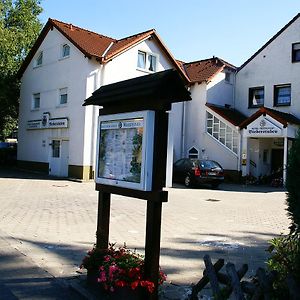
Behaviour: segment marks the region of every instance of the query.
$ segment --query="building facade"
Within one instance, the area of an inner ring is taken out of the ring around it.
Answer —
[[[21,85],[18,146],[18,162],[21,167],[43,171],[55,176],[71,177],[85,179],[92,178],[95,165],[95,156],[97,121],[99,107],[82,107],[83,102],[97,89],[103,85],[172,68],[178,69],[185,76],[181,71],[177,63],[154,30],[151,30],[118,40],[94,33],[78,27],[55,20],[49,19],[35,44],[20,69]]]
[[[238,180],[243,176],[253,176],[259,178],[276,176],[285,180],[288,151],[300,125],[300,14],[298,14],[239,68],[217,57],[187,63],[176,61],[154,30],[151,30],[118,40],[91,32],[73,25],[50,19],[44,28],[20,70],[20,76],[22,81],[20,106],[18,159],[21,166],[41,170],[56,176],[66,176],[85,179],[92,178],[95,165],[96,138],[98,107],[82,107],[82,103],[100,86],[172,68],[177,70],[185,80],[191,94],[192,101],[173,104],[170,112],[169,127],[167,169],[167,186],[172,186],[172,165],[175,160],[186,157],[218,160],[225,170],[225,176],[231,180]]]

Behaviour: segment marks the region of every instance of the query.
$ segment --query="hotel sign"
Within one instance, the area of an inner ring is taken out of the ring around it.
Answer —
[[[247,135],[250,136],[264,137],[265,136],[282,136],[282,129],[278,126],[273,123],[266,118],[265,117],[261,117],[256,120],[247,126]]]
[[[54,119],[46,118],[44,115],[42,120],[31,120],[27,121],[27,130],[44,129],[51,129],[64,128],[68,128],[68,118],[52,118]]]

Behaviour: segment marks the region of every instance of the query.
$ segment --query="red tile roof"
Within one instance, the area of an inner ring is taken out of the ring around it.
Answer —
[[[188,81],[186,74],[181,70],[179,65],[158,36],[154,29],[153,29],[127,37],[119,40],[96,33],[73,25],[49,18],[49,19],[29,53],[25,59],[17,75],[21,77],[30,62],[47,34],[51,29],[55,28],[80,50],[85,56],[90,58],[93,57],[97,59],[100,63],[104,63],[110,60],[127,49],[147,38],[152,37],[156,40],[184,79]]]
[[[219,106],[208,103],[206,103],[206,106],[215,112],[229,122],[235,126],[240,126],[238,125],[243,122],[248,118],[240,112],[235,109],[229,108],[223,106]]]
[[[192,83],[200,83],[205,81],[208,82],[217,74],[223,70],[224,68],[228,68],[234,71],[236,70],[236,67],[217,57],[213,57],[208,59],[196,61],[188,63],[184,63],[180,61],[176,61],[181,64],[181,66],[185,71],[191,82]]]
[[[272,109],[266,107],[262,107],[238,126],[241,128],[245,128],[256,119],[260,116],[263,115],[268,115],[279,122],[285,127],[287,127],[288,123],[290,123],[300,125],[300,119],[299,119],[293,115],[288,113],[286,113]]]
[[[112,38],[99,34],[93,32],[76,26],[71,24],[69,24],[53,19],[49,19],[49,23],[51,24],[67,38],[78,48],[85,54],[90,57],[95,56],[93,57],[100,58],[101,57],[110,44],[112,42],[116,42],[116,40]]]

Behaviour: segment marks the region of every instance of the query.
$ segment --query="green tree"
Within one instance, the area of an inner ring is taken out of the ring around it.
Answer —
[[[0,140],[9,135],[16,126],[18,114],[18,104],[20,83],[17,77],[17,73],[22,63],[40,32],[42,25],[37,16],[42,12],[40,1],[34,0],[0,0],[0,37],[1,41],[0,46]]]
[[[289,153],[289,158],[287,170],[286,189],[287,187],[287,208],[288,214],[292,222],[291,227],[290,226],[291,231],[299,230],[300,226],[300,131],[299,129],[297,136]]]

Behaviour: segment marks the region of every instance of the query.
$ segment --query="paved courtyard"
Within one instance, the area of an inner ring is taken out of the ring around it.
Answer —
[[[266,250],[270,239],[281,233],[286,233],[289,224],[285,210],[285,194],[283,190],[265,187],[230,185],[223,184],[218,190],[202,189],[189,189],[179,186],[168,190],[169,194],[169,202],[163,204],[163,213],[161,247],[161,265],[168,275],[168,280],[178,284],[188,284],[197,282],[202,275],[203,267],[202,257],[208,253],[213,259],[222,258],[237,264],[248,263],[252,271],[263,264],[267,256]],[[75,275],[82,258],[87,250],[91,248],[95,240],[97,213],[97,193],[92,182],[82,183],[45,177],[38,175],[10,170],[0,170],[0,237],[4,239],[13,247],[34,261],[34,263],[56,277],[66,277]],[[112,195],[110,241],[120,243],[126,242],[127,246],[143,253],[146,201]]]

